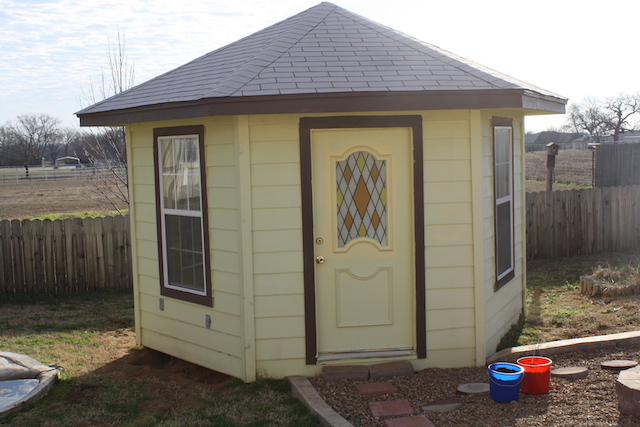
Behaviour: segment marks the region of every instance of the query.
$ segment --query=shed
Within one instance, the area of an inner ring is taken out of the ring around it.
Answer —
[[[251,382],[259,375],[277,378],[293,374],[316,375],[323,366],[409,360],[415,368],[481,366],[525,308],[524,116],[564,112],[566,99],[420,41],[329,3],[320,4],[77,113],[82,126],[126,125],[131,214],[136,333],[139,344]]]

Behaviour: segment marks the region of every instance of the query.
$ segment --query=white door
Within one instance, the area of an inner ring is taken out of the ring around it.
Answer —
[[[410,350],[415,348],[415,316],[414,241],[411,128],[349,128],[345,129],[313,129],[311,135],[315,254],[316,258],[315,277],[317,325],[317,346],[319,354],[352,353]]]

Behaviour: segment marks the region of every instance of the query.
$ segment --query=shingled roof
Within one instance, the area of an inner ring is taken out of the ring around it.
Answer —
[[[330,3],[324,2],[303,12],[210,53],[124,92],[77,112],[82,125],[108,125],[213,115],[310,112],[384,111],[425,109],[478,108],[516,108],[563,113],[566,100],[560,96],[500,73],[367,19]]]

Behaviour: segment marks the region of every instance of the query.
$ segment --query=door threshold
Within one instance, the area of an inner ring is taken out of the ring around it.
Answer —
[[[380,351],[368,351],[360,352],[338,353],[330,353],[320,354],[317,358],[317,362],[320,363],[343,360],[354,359],[368,359],[381,358],[385,359],[400,358],[417,357],[417,353],[413,350],[384,350]]]

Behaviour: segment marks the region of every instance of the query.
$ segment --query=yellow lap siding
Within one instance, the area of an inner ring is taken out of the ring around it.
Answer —
[[[240,266],[240,262],[238,258],[238,254],[235,252],[230,252],[218,250],[214,250],[211,255],[211,259],[212,269],[217,271],[221,271],[231,273],[238,273]]]
[[[299,164],[279,163],[274,164],[267,164],[253,165],[251,168],[251,181],[254,191],[260,191],[259,187],[282,186],[288,186],[294,184],[299,186],[300,180],[300,169]]]
[[[430,368],[454,368],[464,366],[475,366],[475,352],[474,341],[469,341],[469,347],[463,348],[441,350],[429,349],[427,351],[427,358],[422,360],[411,360],[415,370]],[[428,347],[429,345],[429,341],[427,341]]]
[[[144,345],[173,356],[217,371],[231,376],[242,377],[242,358],[225,353],[216,351],[196,344],[189,343],[175,337],[149,330],[144,331]]]
[[[232,166],[218,166],[216,167],[208,167],[206,172],[207,174],[207,178],[210,187],[219,188],[235,188],[237,184],[236,168]]]
[[[256,296],[265,296],[286,295],[303,294],[304,291],[303,286],[304,280],[302,272],[295,272],[291,273],[282,273],[264,274],[256,275],[254,278],[254,288]]]
[[[257,339],[299,338],[304,338],[305,334],[304,321],[304,316],[291,316],[289,317],[279,317],[261,318],[256,324],[256,335]]]
[[[435,226],[431,225],[425,227],[425,241],[427,246],[448,246],[471,245],[473,242],[472,228],[471,224],[462,224],[458,225],[441,225]]]
[[[190,323],[185,323],[183,319],[176,321],[166,316],[164,312],[157,314],[141,311],[141,320],[143,324],[143,331],[151,331],[168,336],[179,337],[182,342],[196,345],[235,356],[239,358],[242,354],[243,345],[240,337],[224,333],[217,331],[213,328],[209,329],[205,327],[205,316],[203,314],[198,325]]]
[[[229,314],[209,309],[205,307],[196,309],[192,304],[169,298],[164,298],[164,310],[160,310],[159,305],[159,299],[163,298],[153,294],[141,293],[140,300],[141,311],[152,314],[183,323],[192,325],[195,327],[200,328],[204,326],[204,315],[211,315],[211,329],[225,334],[240,337],[242,332],[241,327],[241,318],[237,315]]]
[[[289,186],[269,187],[265,187],[257,188],[252,191],[252,202],[254,209],[270,208],[301,207],[301,189],[299,185],[287,185]]]
[[[279,253],[262,253],[254,255],[254,274],[275,273],[280,273],[303,272],[303,258],[301,252],[281,252]]]
[[[297,141],[299,136],[298,132],[297,123],[285,124],[270,123],[265,125],[256,125],[253,120],[250,126],[250,140],[253,142],[259,141],[263,142],[276,141]]]
[[[429,203],[425,205],[425,224],[428,225],[453,224],[472,224],[471,205],[469,202],[461,202],[459,203]]]
[[[133,186],[136,196],[135,198],[136,202],[146,203],[155,205],[156,199],[155,186],[148,184],[137,184]]]
[[[149,258],[139,255],[137,258],[139,275],[142,276],[149,277],[155,280],[155,286],[157,286],[157,291],[159,294],[159,268],[157,258]]]
[[[462,138],[450,139],[446,138],[436,139],[425,139],[424,152],[424,159],[431,161],[465,160],[471,159],[471,151],[468,137],[464,137]]]
[[[299,207],[292,208],[282,208],[260,209],[253,209],[253,230],[279,230],[288,229],[301,230],[302,224],[301,215],[301,211]]]
[[[426,306],[427,310],[458,309],[474,308],[474,293],[472,288],[453,288],[451,289],[442,289],[426,290]]]
[[[300,157],[299,148],[299,143],[296,136],[296,139],[288,141],[269,141],[267,142],[253,141],[251,150],[252,154],[251,161],[253,165],[264,164],[272,164],[277,163],[279,164],[290,163],[298,165]]]
[[[303,360],[305,356],[305,339],[301,337],[297,338],[262,339],[256,340],[256,350],[257,360],[261,361],[266,360],[277,360],[298,359]]]
[[[473,308],[463,308],[459,309],[431,309],[427,311],[426,321],[428,334],[431,331],[465,328],[472,328],[475,324],[474,318],[475,314]]]
[[[423,121],[423,135],[426,140],[443,139],[460,139],[469,138],[469,122],[468,118],[463,120],[449,120]]]
[[[470,182],[470,164],[468,160],[433,160],[429,159],[424,161],[424,178],[425,182],[450,182],[454,181],[465,182]]]
[[[427,269],[434,267],[445,267],[468,266],[473,265],[473,249],[471,245],[466,245],[464,246],[456,246],[426,247],[425,254]]]
[[[448,267],[430,268],[426,270],[426,279],[427,289],[439,289],[462,288],[466,288],[473,289],[473,278],[474,270],[472,266],[464,266],[462,267]]]
[[[304,316],[304,295],[278,295],[276,296],[259,296],[255,297],[255,312],[256,318],[273,317],[279,317]]]
[[[302,245],[302,232],[298,229],[293,229],[291,230],[283,230],[255,231],[253,234],[254,253],[283,252],[290,252],[299,250]]]
[[[425,201],[427,204],[436,203],[458,203],[469,202],[471,198],[471,187],[470,182],[440,182],[436,183],[425,183],[424,187],[425,195]]]

